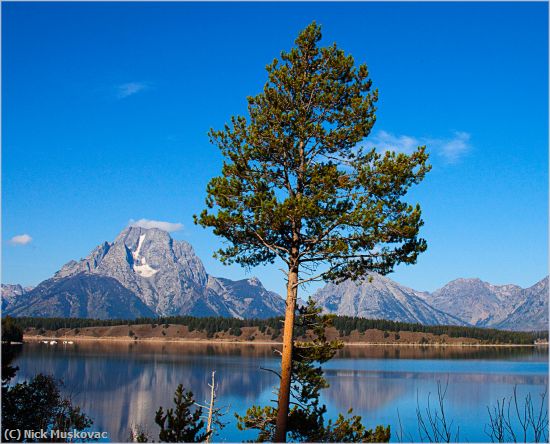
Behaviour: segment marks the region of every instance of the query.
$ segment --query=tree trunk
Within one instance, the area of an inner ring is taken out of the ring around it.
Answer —
[[[207,425],[207,430],[206,428],[207,433],[209,433],[206,439],[206,442],[209,443],[211,438],[212,426],[212,420],[214,408],[215,396],[215,371],[212,371],[212,375],[211,394],[210,399],[208,416]]]
[[[286,437],[289,407],[291,379],[292,363],[293,335],[297,293],[298,269],[289,270],[287,290],[286,308],[284,326],[281,370],[281,378],[278,399],[278,410],[274,440],[274,442],[286,442]]]

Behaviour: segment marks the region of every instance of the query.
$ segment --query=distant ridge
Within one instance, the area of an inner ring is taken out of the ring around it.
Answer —
[[[118,318],[134,319],[140,317],[150,317],[156,315],[135,294],[124,287],[115,279],[105,276],[81,273],[62,279],[50,279],[43,282],[34,289],[17,299],[6,313],[15,316],[54,317],[103,319]]]
[[[2,284],[2,315],[46,317],[82,317],[106,319],[133,319],[143,317],[182,315],[245,318],[267,318],[282,315],[286,304],[281,296],[265,289],[259,279],[254,277],[237,281],[209,275],[189,243],[172,239],[167,232],[156,228],[128,227],[121,232],[114,241],[101,243],[85,259],[68,261],[52,278],[40,283],[35,289],[14,284]],[[513,330],[548,330],[548,277],[526,289],[513,285],[495,285],[476,279],[457,279],[432,293],[417,291],[398,284],[386,276],[371,273],[367,279],[357,283],[346,281],[337,285],[330,283],[316,292],[313,297],[325,311],[339,315],[434,325],[456,325],[484,327]]]
[[[315,293],[313,297],[325,311],[339,315],[369,318],[374,319],[386,319],[394,321],[413,323],[420,323],[426,325],[467,325],[467,323],[451,315],[433,307],[424,300],[425,294],[400,285],[386,277],[372,272],[367,279],[359,282],[346,281],[338,285],[330,283]]]
[[[356,283],[347,281],[337,285],[329,283],[312,296],[327,312],[342,315],[407,322],[417,322],[427,325],[442,324],[472,326],[521,331],[548,330],[548,276],[529,288],[524,289],[516,285],[493,285],[476,278],[472,279],[457,279],[432,293],[417,291],[403,286],[386,277],[372,272],[370,278]]]
[[[495,285],[476,279],[457,279],[437,290],[426,298],[427,302],[437,308],[453,315],[473,326],[486,327],[514,330],[548,330],[548,277],[546,277],[531,287],[524,289],[516,285]]]

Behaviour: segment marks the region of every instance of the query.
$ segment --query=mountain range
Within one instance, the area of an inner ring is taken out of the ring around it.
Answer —
[[[4,286],[1,292],[6,302],[3,314],[21,316],[111,318],[127,318],[180,315],[266,318],[283,314],[285,302],[278,294],[266,290],[257,278],[236,281],[210,276],[188,242],[173,240],[167,232],[154,228],[128,227],[111,243],[105,242],[97,247],[85,258],[67,263],[51,278],[41,283],[36,287],[8,300],[4,296]]]
[[[417,291],[398,284],[387,277],[372,273],[369,278],[359,282],[346,281],[338,285],[330,283],[318,291],[312,296],[327,312],[341,315],[388,319],[396,321],[429,324],[459,325],[501,329],[535,331],[548,329],[548,303],[549,297],[548,276],[529,288],[524,288],[514,285],[493,285],[476,278],[454,280],[432,293]]]
[[[284,314],[285,302],[281,296],[265,289],[259,279],[253,278],[236,281],[209,275],[189,243],[175,240],[164,230],[131,226],[122,231],[113,242],[105,242],[98,246],[86,257],[78,261],[70,261],[51,277],[34,288],[2,284],[2,311],[4,315],[56,317],[125,318],[183,315],[249,318],[265,318]],[[477,279],[457,279],[432,293],[417,291],[399,284],[384,276],[373,273],[359,282],[346,281],[339,284],[329,283],[312,295],[325,312],[342,315],[384,319],[430,325],[462,325],[517,330],[543,330],[548,328],[548,276],[528,289],[513,285],[493,285]]]

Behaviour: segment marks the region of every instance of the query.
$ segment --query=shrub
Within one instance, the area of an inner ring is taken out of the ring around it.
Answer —
[[[2,386],[2,432],[8,429],[31,430],[57,430],[64,432],[76,430],[81,431],[88,428],[92,425],[92,421],[88,416],[81,412],[80,408],[72,405],[70,399],[62,398],[58,384],[52,377],[38,374],[28,382],[19,383],[10,387]]]
[[[202,412],[202,407],[195,408],[193,412],[190,408],[195,407],[195,402],[192,392],[184,390],[181,384],[177,387],[174,398],[175,408],[168,408],[165,413],[161,406],[156,413],[155,421],[160,428],[159,440],[166,442],[202,442],[211,434],[203,432],[204,422],[201,418]]]
[[[240,327],[233,327],[229,330],[229,334],[238,337],[242,335],[242,331]]]
[[[15,323],[12,317],[8,316],[2,320],[1,325],[1,337],[3,342],[22,342],[23,338],[23,331],[21,327]]]

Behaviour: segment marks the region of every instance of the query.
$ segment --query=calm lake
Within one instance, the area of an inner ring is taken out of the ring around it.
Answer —
[[[93,430],[109,432],[112,441],[127,441],[132,424],[144,424],[152,436],[158,441],[158,429],[154,422],[155,411],[160,406],[171,407],[173,394],[179,382],[194,392],[196,400],[203,403],[208,395],[208,384],[212,370],[216,371],[219,405],[230,405],[231,411],[224,419],[230,423],[215,437],[215,441],[241,441],[255,438],[255,431],[241,432],[237,430],[234,412],[243,413],[253,404],[265,405],[274,398],[273,391],[278,381],[275,375],[259,367],[278,369],[280,361],[273,351],[273,346],[228,344],[127,343],[83,342],[74,345],[27,343],[14,363],[20,367],[17,380],[28,378],[39,372],[53,375],[64,381],[64,390],[94,421]],[[489,419],[486,407],[511,394],[515,385],[522,399],[529,392],[539,404],[539,395],[548,388],[548,349],[540,347],[452,347],[353,346],[345,348],[323,368],[331,387],[324,391],[323,401],[328,405],[328,417],[336,417],[338,412],[345,413],[351,406],[369,427],[379,424],[390,425],[392,429],[392,441],[397,442],[398,410],[404,431],[417,440],[418,430],[416,415],[417,400],[422,409],[426,408],[429,393],[433,404],[438,381],[449,385],[445,400],[447,417],[460,427],[460,441],[481,442],[491,441],[483,430]]]

